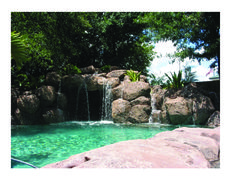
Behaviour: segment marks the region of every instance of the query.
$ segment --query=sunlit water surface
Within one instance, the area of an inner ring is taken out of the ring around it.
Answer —
[[[134,125],[116,124],[111,121],[100,121],[96,122],[92,121],[71,121],[69,122],[39,126],[12,126],[11,135],[11,156],[32,164],[38,167],[44,166],[48,164],[64,160],[73,155],[111,144],[121,141],[137,139],[146,139],[152,137],[158,133],[165,131],[169,131],[174,129],[179,126],[152,124],[140,124]],[[12,168],[30,168],[29,166],[14,162],[12,162]]]

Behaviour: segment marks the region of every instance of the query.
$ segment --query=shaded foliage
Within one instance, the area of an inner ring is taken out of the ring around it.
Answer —
[[[27,50],[26,50],[27,48],[24,43],[24,41],[20,35],[20,33],[12,32],[11,33],[11,54],[12,58],[15,62],[17,69],[20,70],[22,66],[23,63],[27,61],[28,61],[27,54]]]
[[[144,74],[148,71],[145,69],[149,66],[154,54],[152,45],[148,43],[148,39],[143,39],[143,30],[147,28],[147,24],[138,24],[133,20],[143,13],[107,12],[109,13],[97,12],[38,12],[13,12],[11,18],[11,30],[20,32],[26,43],[29,49],[27,55],[31,60],[24,64],[20,71],[15,69],[14,62],[12,65],[12,74],[13,86],[27,86],[17,80],[18,76],[23,74],[25,79],[30,83],[29,87],[36,88],[42,83],[47,73],[51,71],[55,71],[62,75],[71,73],[71,74],[80,72],[79,68],[93,65],[96,67],[102,67],[106,65],[110,65],[117,66],[124,69],[128,69],[141,70]],[[34,80],[39,80],[38,82]]]

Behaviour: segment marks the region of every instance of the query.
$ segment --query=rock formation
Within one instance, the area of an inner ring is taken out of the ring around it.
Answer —
[[[155,97],[156,102],[156,106],[160,111],[160,119],[162,123],[177,124],[197,124],[204,125],[215,110],[215,108],[211,100],[204,91],[197,87],[196,83],[191,83],[183,88],[177,91],[172,89],[168,90],[164,90],[159,86],[153,87],[153,97]]]
[[[45,84],[34,91],[29,91],[22,94],[13,89],[12,92],[12,103],[14,103],[12,107],[12,124],[44,124],[64,121],[64,119],[69,120],[86,120],[89,118],[86,113],[91,113],[91,119],[96,120],[100,120],[101,118],[102,108],[104,104],[102,104],[105,90],[108,84],[113,96],[110,100],[113,109],[111,109],[114,122],[119,122],[117,123],[126,122],[124,123],[131,122],[136,123],[143,122],[147,122],[151,111],[150,102],[150,86],[145,76],[141,75],[141,81],[135,82],[131,82],[126,74],[126,70],[114,70],[116,67],[112,67],[111,71],[107,73],[95,73],[98,69],[91,66],[81,69],[82,74],[66,75],[62,77],[54,72],[48,73],[46,76]]]
[[[21,93],[16,89],[12,89],[11,95],[12,103],[11,109],[12,115],[12,124],[43,124],[68,120],[100,120],[103,107],[103,101],[105,93],[105,89],[111,89],[110,102],[111,108],[105,110],[111,110],[109,118],[118,123],[147,123],[150,119],[150,113],[152,116],[152,122],[158,122],[172,124],[206,124],[209,118],[215,110],[215,106],[212,101],[212,92],[207,92],[200,89],[194,82],[177,91],[172,89],[168,90],[162,89],[161,86],[156,86],[151,89],[146,77],[143,75],[140,76],[140,81],[135,82],[131,82],[129,78],[126,74],[126,70],[112,68],[110,72],[106,73],[102,73],[92,66],[82,69],[82,74],[78,74],[61,76],[54,72],[47,73],[44,85],[33,91],[28,91]],[[152,96],[152,107],[155,107],[152,113],[151,102],[151,94]]]
[[[163,132],[156,135],[152,138],[144,140],[132,140],[120,142],[110,145],[72,156],[65,160],[44,166],[43,168],[220,168],[220,127],[214,129],[196,128],[179,128],[172,131]]]

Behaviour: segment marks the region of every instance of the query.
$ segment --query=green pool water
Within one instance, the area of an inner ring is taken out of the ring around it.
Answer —
[[[11,156],[39,167],[66,159],[72,155],[73,155],[87,151],[100,147],[122,141],[136,139],[146,139],[152,137],[158,133],[175,129],[178,126],[172,126],[156,124],[144,124],[132,125],[116,124],[110,121],[88,122],[70,121],[72,122],[40,126],[13,126],[11,130]],[[12,162],[12,168],[31,168],[29,166],[14,162]]]

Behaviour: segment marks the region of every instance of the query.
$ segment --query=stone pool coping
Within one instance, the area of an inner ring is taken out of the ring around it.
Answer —
[[[220,168],[220,127],[212,129],[206,128],[191,128],[183,127],[170,131],[162,132],[149,139],[141,139],[124,141],[109,145],[72,156],[65,160],[47,165],[41,168]]]

